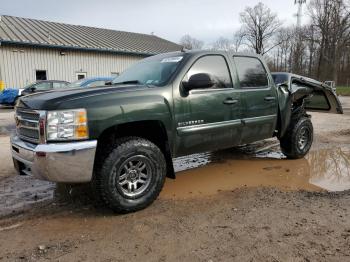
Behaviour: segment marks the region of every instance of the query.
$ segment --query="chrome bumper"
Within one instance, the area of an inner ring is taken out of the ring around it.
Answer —
[[[91,181],[92,177],[97,141],[89,141],[49,144],[41,144],[37,145],[26,142],[20,139],[17,135],[11,136],[11,149],[15,167],[18,172],[24,174],[32,174],[36,178],[55,182],[70,183],[82,183]]]

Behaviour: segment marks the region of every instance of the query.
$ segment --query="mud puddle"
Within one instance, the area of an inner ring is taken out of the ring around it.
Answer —
[[[275,148],[279,146],[273,143],[253,151],[252,152],[253,145],[235,150],[228,150],[212,153],[197,155],[198,163],[195,169],[184,168],[181,161],[177,163],[182,171],[178,172],[176,180],[167,180],[164,188],[161,194],[162,198],[173,198],[178,199],[196,197],[204,195],[212,195],[222,191],[232,190],[243,187],[272,187],[287,191],[303,190],[310,191],[342,191],[350,189],[350,149],[344,148],[321,149],[310,152],[306,158],[295,160],[287,160],[283,154]],[[195,162],[189,162],[194,168]],[[187,165],[187,161],[183,164]],[[201,165],[205,162],[205,166]]]
[[[238,148],[211,153],[196,154],[191,156],[173,159],[177,176],[175,180],[167,179],[160,198],[167,199],[183,199],[215,194],[221,191],[233,190],[243,187],[273,187],[287,191],[296,190],[319,191],[339,191],[350,189],[350,149],[341,147],[311,151],[306,158],[295,160],[287,160],[280,151],[278,143],[274,140],[269,140]],[[0,216],[24,210],[36,203],[45,203],[49,201],[60,201],[87,197],[86,188],[74,187],[67,190],[62,190],[53,183],[36,180],[31,177],[14,176],[0,180]]]

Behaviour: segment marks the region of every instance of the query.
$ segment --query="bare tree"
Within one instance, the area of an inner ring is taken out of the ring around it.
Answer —
[[[235,32],[233,36],[233,47],[235,52],[239,52],[241,45],[242,47],[244,35],[242,31],[243,30],[239,30]]]
[[[339,85],[344,85],[349,86],[350,82],[350,0],[310,0],[308,6],[308,16],[311,18],[309,23],[302,27],[286,28],[282,28],[276,31],[275,36],[270,39],[270,46],[279,45],[273,51],[266,56],[272,71],[288,71],[315,78],[321,81],[330,80],[334,81]]]
[[[232,42],[227,38],[223,37],[219,37],[214,43],[213,45],[213,49],[215,50],[219,50],[228,51],[233,49]]]
[[[337,82],[341,58],[343,56],[348,52],[347,47],[350,43],[350,18],[349,1],[341,0],[312,0],[308,6],[313,25],[318,35],[317,41],[319,45],[319,55],[317,69],[317,76],[324,80],[327,78],[332,79]]]
[[[180,45],[181,45],[186,49],[190,50],[197,49],[202,49],[204,44],[203,41],[201,41],[195,38],[190,36],[191,35],[185,34],[180,40]]]
[[[265,54],[278,45],[274,44],[272,47],[270,43],[279,28],[280,28],[281,24],[276,14],[271,12],[271,10],[260,1],[256,6],[252,7],[246,7],[244,12],[240,13],[240,20],[242,24],[242,31],[244,38],[243,38],[251,48],[253,48],[257,54]]]
[[[289,27],[283,27],[278,30],[275,37],[275,46],[277,43],[277,55],[275,51],[274,53],[275,57],[274,62],[274,70],[279,71],[287,71],[289,68],[288,64],[290,52],[292,45],[293,37],[294,33],[294,29]]]

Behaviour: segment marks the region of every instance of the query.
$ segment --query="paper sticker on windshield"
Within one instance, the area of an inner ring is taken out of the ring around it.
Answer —
[[[161,63],[175,63],[180,62],[183,58],[183,56],[180,56],[176,57],[172,57],[164,58],[162,61],[161,59]]]

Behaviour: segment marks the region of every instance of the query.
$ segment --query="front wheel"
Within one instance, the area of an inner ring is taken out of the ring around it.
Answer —
[[[298,159],[304,157],[309,151],[311,147],[313,140],[313,126],[310,118],[306,117],[301,118],[292,122],[289,128],[284,136],[280,140],[280,145],[283,153],[290,159]]]
[[[133,212],[144,208],[151,204],[158,196],[164,184],[166,175],[166,162],[162,151],[154,144],[146,139],[134,137],[119,139],[109,153],[96,168],[93,181],[94,188],[99,198],[103,200],[107,206],[116,212],[121,213]]]

